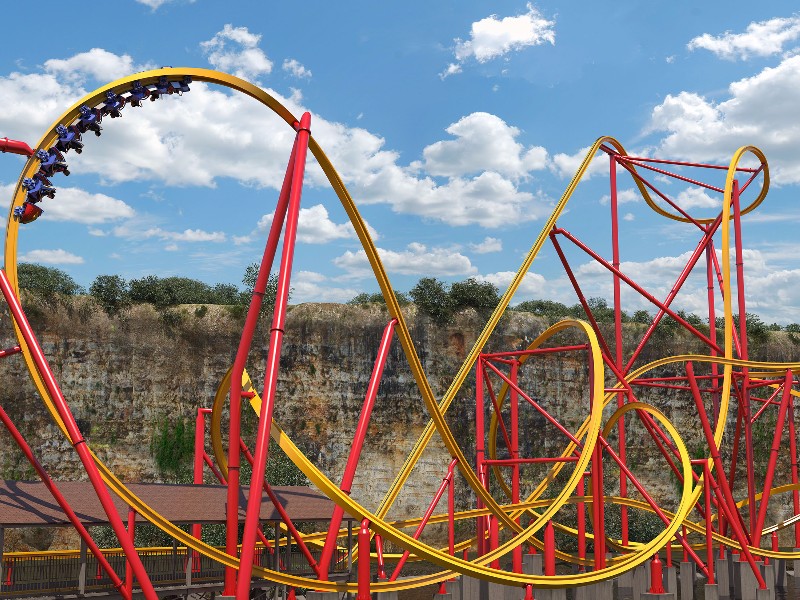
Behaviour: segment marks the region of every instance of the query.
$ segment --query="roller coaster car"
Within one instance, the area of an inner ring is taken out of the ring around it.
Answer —
[[[192,82],[191,76],[184,76],[181,81],[174,81],[170,82],[173,90],[177,93],[182,94],[190,91],[188,84]]]
[[[46,177],[38,173],[32,178],[23,178],[22,185],[27,191],[27,201],[33,203],[41,201],[43,197],[54,198],[56,189]]]
[[[109,115],[113,118],[121,117],[121,110],[124,108],[126,99],[110,90],[106,92],[106,101],[101,111],[103,115]]]
[[[56,131],[59,137],[58,142],[54,145],[60,152],[66,152],[70,149],[74,149],[79,155],[82,151],[84,145],[81,141],[81,134],[77,127],[73,126],[67,127],[60,123],[56,128]]]
[[[141,102],[151,94],[149,89],[141,85],[140,81],[135,81],[127,97],[128,103],[135,107],[141,107]]]
[[[25,201],[21,206],[17,207],[13,210],[14,219],[23,224],[26,224],[36,220],[41,215],[43,211],[42,209],[34,204]]]
[[[100,125],[103,116],[101,110],[96,108],[92,109],[85,105],[84,105],[79,108],[81,116],[75,125],[82,134],[89,130],[93,131],[98,138],[101,134],[102,127]]]
[[[160,76],[158,82],[154,84],[156,88],[150,92],[150,97],[151,101],[155,101],[157,99],[162,95],[174,93],[175,90],[168,80],[166,76]]]
[[[54,147],[47,151],[39,149],[36,153],[36,157],[40,162],[40,169],[39,173],[46,177],[50,177],[56,173],[62,172],[68,177],[70,173],[66,162],[63,155]]]

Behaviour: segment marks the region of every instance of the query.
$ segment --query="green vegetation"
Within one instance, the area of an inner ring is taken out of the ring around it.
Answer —
[[[31,263],[19,263],[18,268],[18,277],[19,287],[29,291],[47,300],[54,300],[64,296],[74,296],[83,292],[83,288],[75,282],[73,278],[62,270]]]
[[[150,449],[158,470],[162,477],[176,483],[190,483],[192,478],[189,466],[191,465],[194,451],[194,435],[191,425],[184,420],[175,421],[165,418],[160,421],[152,439]]]

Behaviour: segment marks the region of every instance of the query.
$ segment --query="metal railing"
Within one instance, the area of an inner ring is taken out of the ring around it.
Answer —
[[[5,553],[2,558],[0,573],[0,597],[20,596],[32,592],[43,595],[47,594],[115,592],[111,579],[91,553],[76,550],[65,551]],[[148,575],[156,587],[187,587],[211,584],[223,581],[224,567],[212,559],[181,547],[137,548]],[[303,554],[294,546],[289,550],[283,545],[280,549],[281,561],[281,571],[297,574],[311,574],[311,570]],[[122,549],[106,549],[103,553],[116,573],[124,580],[126,559]],[[274,569],[275,559],[268,549],[260,545],[256,549],[254,564]],[[331,566],[333,572],[348,572],[347,551],[338,548],[336,557]],[[309,548],[315,560],[319,560],[321,551],[315,548]]]

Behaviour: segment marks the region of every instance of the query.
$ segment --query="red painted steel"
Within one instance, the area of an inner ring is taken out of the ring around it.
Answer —
[[[383,333],[362,408],[351,448],[342,478],[340,489],[346,493],[350,493],[352,485],[358,465],[380,383],[391,346],[397,320],[392,318],[386,326]],[[334,509],[319,562],[319,576],[321,580],[327,580],[330,562],[337,543],[338,533],[344,513],[343,509],[337,505]]]
[[[34,152],[27,143],[21,141],[13,140],[6,137],[0,139],[0,152],[6,153],[6,152],[31,157]]]
[[[90,552],[94,555],[98,562],[98,567],[107,573],[113,584],[125,600],[131,600],[131,595],[127,591],[124,584],[84,526],[55,483],[35,456],[27,442],[12,421],[4,409],[0,405],[0,419],[15,442],[47,488],[72,525],[76,530]]]
[[[241,564],[237,577],[236,600],[249,600],[252,561],[261,503],[261,490],[263,486],[268,451],[270,430],[274,405],[288,298],[302,190],[309,136],[310,114],[306,112],[301,118],[297,136],[297,145],[289,197],[289,205],[284,233],[284,244],[278,278],[278,283],[265,372],[265,381],[254,452],[254,461],[242,540]]]
[[[663,585],[663,575],[662,564],[657,553],[656,552],[650,564],[650,573],[651,579],[650,584],[649,593],[654,594],[661,594],[665,593]]]
[[[361,525],[358,536],[358,574],[357,578],[358,588],[356,600],[371,600],[370,586],[371,580],[370,557],[370,532],[368,519],[363,519]]]
[[[117,511],[82,435],[44,355],[42,349],[12,288],[4,270],[0,270],[0,288],[13,317],[31,353],[32,358],[54,404],[61,418],[84,468],[122,548],[131,562],[134,573],[140,585],[143,594],[147,600],[157,600],[157,596],[134,545],[128,540],[125,527]]]

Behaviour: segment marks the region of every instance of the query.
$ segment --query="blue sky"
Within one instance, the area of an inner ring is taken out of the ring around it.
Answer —
[[[589,146],[600,134],[616,136],[631,153],[726,164],[739,145],[755,144],[765,151],[774,177],[768,200],[744,222],[748,308],[779,323],[800,322],[800,305],[796,199],[800,175],[800,17],[790,3],[584,2],[320,2],[294,3],[121,0],[110,10],[81,11],[78,25],[45,35],[45,26],[28,27],[30,13],[14,3],[5,8],[7,30],[0,66],[0,135],[34,144],[57,116],[84,94],[112,80],[146,68],[166,65],[214,68],[240,75],[268,90],[296,113],[311,111],[313,133],[343,177],[372,230],[391,279],[397,290],[406,291],[423,275],[454,281],[476,276],[504,289]],[[105,119],[103,137],[87,136],[83,155],[68,154],[72,176],[56,175],[57,198],[43,201],[44,217],[20,230],[20,258],[62,268],[87,287],[98,274],[116,273],[126,277],[181,275],[214,282],[239,283],[245,266],[260,257],[292,139],[292,131],[251,100],[197,83],[189,94],[123,110],[123,119]],[[377,290],[343,210],[313,164],[307,174],[293,282],[293,301],[346,301],[359,292]],[[620,176],[623,268],[657,295],[666,295],[698,236],[656,215],[633,192],[630,177]],[[561,224],[607,257],[609,253],[608,161],[599,161],[596,173],[580,187]],[[572,305],[576,300],[552,249],[544,250],[514,301],[549,297]],[[610,297],[611,279],[573,251],[569,254],[589,295]],[[23,163],[20,157],[5,154],[0,161],[0,183],[6,206]],[[704,297],[703,276],[691,278],[675,306],[700,312]],[[675,186],[671,190],[696,215],[712,214],[717,201]],[[628,293],[622,298],[629,310],[648,306]]]

